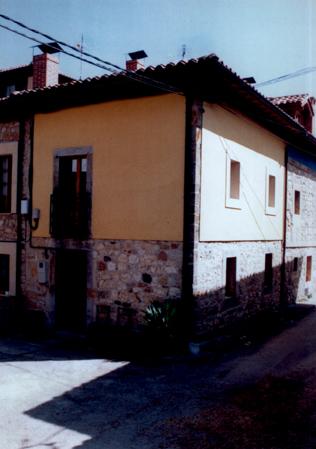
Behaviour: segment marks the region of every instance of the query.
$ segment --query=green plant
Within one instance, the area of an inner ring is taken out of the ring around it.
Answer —
[[[178,310],[178,301],[169,299],[163,302],[155,301],[147,307],[146,312],[145,310],[144,320],[147,330],[158,336],[164,337],[171,338],[175,336],[177,332]]]

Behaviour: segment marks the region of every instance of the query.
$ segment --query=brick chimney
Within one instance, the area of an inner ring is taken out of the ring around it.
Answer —
[[[135,60],[131,59],[126,61],[126,70],[133,71],[135,71],[139,69],[144,68],[144,64],[142,64],[139,60]]]
[[[59,61],[56,57],[51,54],[45,53],[33,56],[33,89],[40,88],[52,85],[58,84],[59,66]]]

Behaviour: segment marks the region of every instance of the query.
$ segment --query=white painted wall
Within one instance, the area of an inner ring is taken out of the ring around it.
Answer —
[[[216,105],[204,105],[205,112],[203,126],[201,168],[201,204],[200,241],[209,241],[283,240],[284,178],[284,142],[249,120],[232,112],[226,110]],[[231,202],[228,197],[229,187],[229,173],[230,159],[239,161],[241,165],[240,200]],[[276,203],[273,211],[267,207],[267,181],[269,173],[276,177]]]

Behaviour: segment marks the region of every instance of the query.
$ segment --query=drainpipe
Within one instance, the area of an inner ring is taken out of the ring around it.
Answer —
[[[200,150],[202,126],[202,102],[190,97],[186,97],[185,137],[185,157],[184,180],[184,206],[183,229],[183,255],[182,278],[183,331],[183,335],[188,338],[192,335],[193,331],[194,297],[193,291],[194,275],[194,252],[195,242],[199,237],[199,225],[200,179]]]
[[[287,292],[286,283],[286,258],[287,236],[287,207],[288,197],[287,199],[288,193],[288,145],[286,145],[285,150],[285,154],[284,163],[285,167],[284,186],[284,202],[283,225],[283,236],[282,255],[281,274],[280,299],[280,308],[282,312],[287,308],[288,304]]]
[[[19,133],[17,165],[17,201],[16,203],[17,229],[16,260],[16,297],[21,298],[22,291],[21,286],[21,266],[22,260],[21,251],[22,253],[23,240],[22,217],[20,209],[23,192],[23,162],[24,158],[25,136],[25,128],[26,120],[20,120],[19,127]]]

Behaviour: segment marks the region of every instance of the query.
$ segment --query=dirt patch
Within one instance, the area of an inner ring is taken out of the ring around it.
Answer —
[[[314,372],[306,372],[285,377],[267,376],[255,384],[230,392],[225,401],[219,405],[205,409],[196,415],[182,419],[175,419],[168,422],[166,427],[168,436],[174,447],[182,449],[301,449],[315,447],[315,441],[311,446],[311,441],[315,436],[315,430],[313,436],[313,417],[316,395],[316,385]]]

